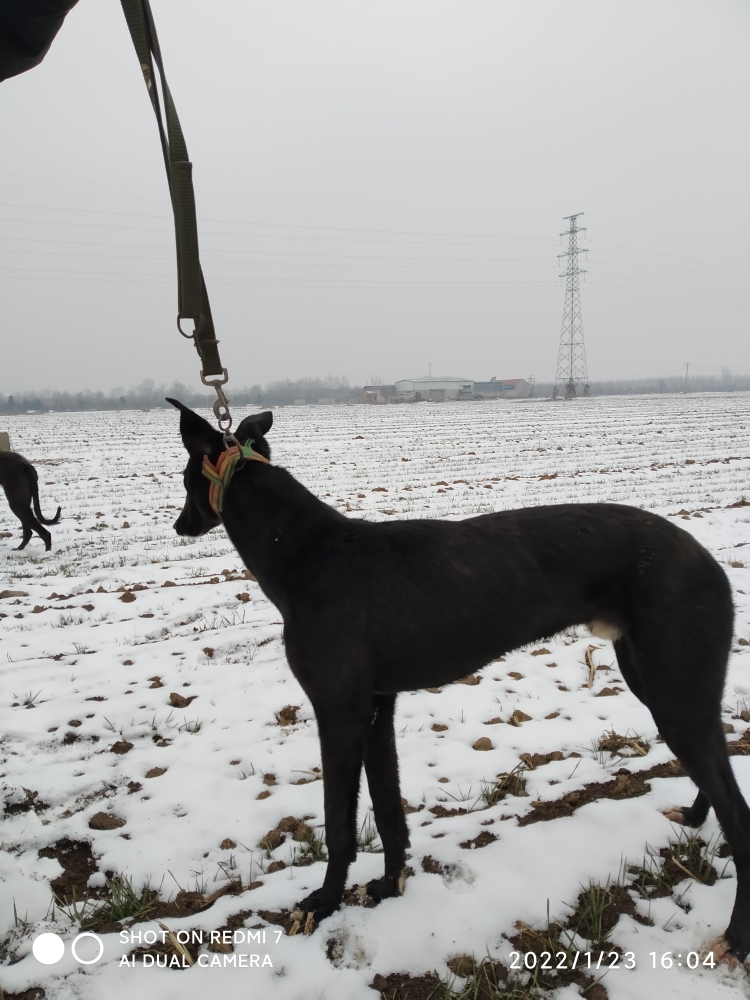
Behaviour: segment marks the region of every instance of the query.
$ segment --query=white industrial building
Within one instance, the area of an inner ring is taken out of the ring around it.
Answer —
[[[525,379],[498,379],[494,376],[489,382],[474,382],[474,399],[491,399],[502,398],[506,399],[527,398],[532,395],[532,383]]]
[[[488,381],[479,382],[471,379],[449,376],[440,377],[426,376],[413,379],[403,379],[391,385],[364,385],[359,402],[380,405],[406,402],[487,399],[509,399],[528,398],[532,393],[533,388],[530,381],[523,379],[498,379],[494,377]]]
[[[395,383],[396,396],[403,400],[432,400],[441,401],[446,400],[469,399],[473,398],[475,382],[471,379],[447,376],[441,377],[426,376],[421,378],[400,380]]]

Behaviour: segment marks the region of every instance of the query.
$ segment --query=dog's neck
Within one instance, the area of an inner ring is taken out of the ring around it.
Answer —
[[[202,471],[204,476],[210,481],[209,494],[209,503],[216,514],[221,518],[223,512],[224,496],[235,473],[247,461],[252,460],[270,464],[267,458],[252,449],[252,442],[245,446],[234,445],[227,448],[221,453],[215,463],[210,462],[208,456],[204,456]]]
[[[235,477],[224,501],[223,520],[229,538],[269,599],[284,613],[288,607],[288,594],[299,582],[299,574],[306,572],[305,561],[312,543],[318,544],[347,525],[348,519],[316,497],[283,468],[269,464],[248,464]]]

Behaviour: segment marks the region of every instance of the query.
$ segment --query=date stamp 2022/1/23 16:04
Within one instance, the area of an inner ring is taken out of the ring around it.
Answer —
[[[606,951],[585,951],[561,950],[557,952],[543,951],[539,953],[514,951],[510,953],[510,969],[532,971],[536,969],[547,971],[599,970],[603,971],[620,969],[629,970],[635,969],[639,963],[634,952]],[[680,953],[651,951],[648,955],[647,967],[668,969],[685,967],[690,969],[707,968],[714,968],[716,964],[712,951],[705,956],[695,951]]]

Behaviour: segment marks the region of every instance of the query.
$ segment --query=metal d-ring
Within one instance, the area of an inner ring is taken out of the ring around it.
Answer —
[[[196,323],[194,320],[195,326],[193,333],[186,333],[181,326],[181,320],[185,318],[191,318],[189,317],[184,317],[178,314],[176,321],[178,330],[184,338],[194,340],[202,331],[204,323],[204,316],[202,313]]]

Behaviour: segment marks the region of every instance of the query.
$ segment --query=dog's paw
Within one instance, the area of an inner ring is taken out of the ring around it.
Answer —
[[[370,880],[367,884],[367,895],[378,903],[383,899],[387,899],[392,896],[397,896],[401,895],[398,885],[399,880],[390,875],[385,875],[381,878],[375,878]]]
[[[685,807],[671,807],[667,810],[663,810],[663,815],[670,821],[677,824],[689,827],[696,828],[702,825],[705,820],[705,814],[699,816],[695,816],[692,805]]]
[[[297,909],[305,914],[311,914],[316,925],[337,910],[341,902],[341,898],[332,896],[329,892],[328,894],[322,886],[321,889],[316,890],[309,895],[298,904]]]
[[[717,965],[721,964],[733,970],[742,967],[746,968],[733,952],[725,936],[721,935],[709,944],[702,956],[703,961],[713,955],[713,960]]]
[[[662,811],[664,816],[671,822],[683,825],[687,825],[686,821],[685,812],[686,810],[682,807],[671,807],[668,809]]]
[[[383,899],[398,896],[403,894],[405,877],[403,873],[398,876],[389,876],[385,875],[378,879],[374,879],[367,883],[367,895],[373,900],[379,902]]]

